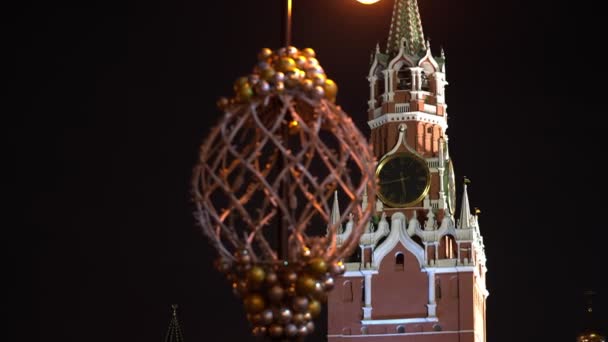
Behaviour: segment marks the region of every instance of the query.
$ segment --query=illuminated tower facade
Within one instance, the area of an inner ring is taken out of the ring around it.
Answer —
[[[333,342],[344,341],[437,341],[484,342],[486,338],[485,319],[487,292],[485,281],[486,272],[484,247],[477,216],[470,208],[466,180],[457,212],[456,185],[452,160],[448,150],[445,59],[444,53],[434,57],[429,41],[425,41],[417,0],[395,0],[389,37],[384,52],[376,45],[368,78],[370,88],[368,118],[373,148],[378,161],[376,174],[379,182],[378,200],[369,203],[365,197],[362,205],[375,206],[375,214],[360,242],[360,251],[346,264],[348,272],[336,280],[336,286],[328,298],[328,340]],[[342,239],[352,231],[349,222],[341,234]],[[340,210],[337,198],[333,211]]]

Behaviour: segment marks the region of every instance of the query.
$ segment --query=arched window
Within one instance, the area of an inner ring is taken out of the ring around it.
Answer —
[[[424,71],[425,70],[421,71],[421,90],[426,91],[430,91],[430,83],[429,78],[426,72]]]
[[[375,92],[376,105],[379,106],[382,104],[382,96],[385,92],[385,81],[384,74],[381,69],[382,68],[377,68],[375,74],[376,78],[377,77],[374,90],[375,90],[374,94]]]
[[[403,253],[397,253],[395,257],[395,270],[398,271],[403,271],[404,269],[404,257]]]
[[[363,326],[361,329],[361,334],[364,335],[368,334],[368,328],[367,326]]]
[[[403,334],[404,332],[405,334],[405,327],[401,325],[399,325],[399,327],[398,325],[396,329],[397,333]]]
[[[450,259],[456,258],[457,254],[457,246],[454,237],[450,235],[445,235],[441,240],[440,245],[440,250],[441,258]]]
[[[412,74],[410,69],[408,65],[404,64],[399,70],[397,74],[397,90],[411,90],[412,84]]]

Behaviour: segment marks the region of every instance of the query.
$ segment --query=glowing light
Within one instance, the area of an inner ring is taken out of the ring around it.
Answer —
[[[381,0],[356,0],[359,2],[363,4],[368,5],[376,3],[377,2]]]

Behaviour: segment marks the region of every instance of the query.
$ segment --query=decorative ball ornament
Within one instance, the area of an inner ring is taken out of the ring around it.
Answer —
[[[374,207],[360,203],[365,190],[372,204],[375,200],[375,160],[370,145],[350,119],[335,103],[338,87],[325,73],[311,48],[300,50],[291,46],[274,51],[265,48],[258,53],[258,61],[251,74],[237,79],[233,84],[234,96],[218,100],[217,105],[224,114],[201,145],[198,163],[194,168],[192,186],[196,209],[195,216],[204,234],[219,254],[215,266],[232,284],[234,293],[241,298],[254,335],[282,339],[300,339],[314,330],[313,318],[319,315],[328,292],[333,288],[333,277],[343,274],[346,269],[342,261],[356,246]],[[343,215],[332,212],[332,201],[336,192],[342,197]],[[345,224],[350,225],[349,234],[342,234]]]

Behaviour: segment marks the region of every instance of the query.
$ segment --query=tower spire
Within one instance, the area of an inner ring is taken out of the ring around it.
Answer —
[[[395,0],[388,40],[387,43],[387,54],[393,56],[397,54],[399,50],[402,38],[405,38],[405,42],[406,46],[404,51],[409,55],[414,55],[426,48],[423,30],[417,2],[417,0]]]
[[[165,338],[164,342],[183,342],[184,340],[182,334],[182,330],[177,317],[177,311],[178,305],[176,304],[171,305],[172,311],[172,315],[167,332]]]
[[[468,196],[467,187],[467,186],[470,181],[466,178],[465,177],[464,184],[463,195],[462,200],[460,218],[459,220],[461,229],[471,228],[470,221],[471,223],[471,214]]]
[[[340,222],[341,215],[339,207],[338,196],[338,192],[336,191],[338,190],[334,191],[334,198],[332,208],[330,215],[330,224],[339,224]],[[338,233],[342,233],[341,228],[340,226],[338,229]]]

